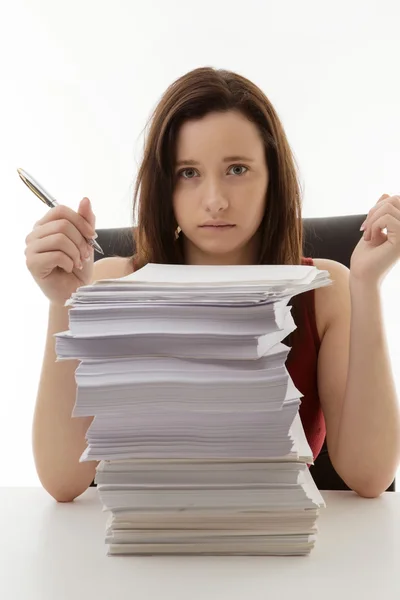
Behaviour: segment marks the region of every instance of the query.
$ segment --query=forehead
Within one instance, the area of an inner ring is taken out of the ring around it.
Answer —
[[[188,159],[197,159],[216,156],[229,153],[233,155],[246,154],[255,158],[263,156],[263,143],[257,126],[251,122],[242,114],[236,111],[228,111],[222,113],[216,112],[210,113],[200,119],[191,120],[184,123],[178,132],[176,149],[177,153],[177,160]]]

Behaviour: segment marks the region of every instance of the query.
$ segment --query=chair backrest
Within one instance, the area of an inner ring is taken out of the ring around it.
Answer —
[[[360,238],[360,226],[367,215],[351,215],[346,216],[315,218],[303,218],[304,236],[304,256],[311,256],[315,258],[328,258],[341,263],[349,267],[351,255]],[[130,257],[134,252],[134,242],[131,227],[124,228],[102,229],[96,230],[99,236],[98,240],[105,253],[105,257],[114,256]],[[103,257],[95,252],[95,261]]]
[[[315,258],[322,258],[331,259],[341,263],[349,268],[351,255],[360,238],[360,227],[367,214],[316,218],[303,218],[304,236],[304,246],[303,255]],[[98,229],[98,241],[105,252],[105,256],[121,256],[128,257],[133,255],[134,251],[132,228],[122,228],[118,229]],[[337,474],[332,465],[328,454],[326,442],[310,471],[319,489],[324,490],[348,490],[349,488]],[[395,487],[394,481],[387,491],[394,491]],[[102,257],[95,253],[96,260]]]

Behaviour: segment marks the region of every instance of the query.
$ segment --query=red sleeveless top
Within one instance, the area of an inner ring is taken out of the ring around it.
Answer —
[[[299,411],[304,430],[315,460],[320,452],[324,442],[326,433],[325,423],[318,394],[317,377],[317,365],[320,341],[316,324],[315,307],[315,290],[311,290],[298,296],[298,324],[294,315],[295,322],[298,327],[294,332],[290,350],[286,363],[288,371],[297,389],[303,394]],[[313,266],[313,258],[302,258],[302,264]]]

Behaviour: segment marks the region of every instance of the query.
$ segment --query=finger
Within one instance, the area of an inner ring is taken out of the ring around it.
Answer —
[[[378,246],[385,242],[387,240],[387,236],[385,232],[382,230],[386,227],[379,227],[379,223],[380,221],[379,219],[371,226],[369,236],[369,240],[373,245]]]
[[[95,230],[95,216],[93,212],[90,200],[86,197],[81,200],[81,201],[78,208],[78,214],[80,214]]]
[[[384,200],[391,197],[391,196],[387,194],[383,194],[379,199],[377,203],[378,204]]]
[[[400,216],[395,215],[387,213],[376,219],[369,229],[367,238],[365,237],[366,241],[370,241],[376,243],[381,243],[387,239],[387,235],[382,231],[385,229],[392,231],[396,229],[400,230]],[[400,213],[397,209],[393,209],[399,213]]]
[[[391,215],[399,219],[400,219],[400,201],[393,197],[393,199],[383,204],[381,203],[374,213],[372,217],[369,221],[370,226],[378,219],[386,214]]]
[[[369,211],[365,220],[363,224],[364,226],[368,219],[369,219],[375,214],[377,210],[379,210],[382,205],[383,204],[381,203],[391,197],[387,194],[383,194],[376,203]]]
[[[35,228],[49,222],[64,219],[70,221],[79,231],[84,237],[92,238],[95,234],[94,227],[81,215],[66,206],[60,205],[51,209],[36,223]]]
[[[394,206],[400,210],[400,195],[394,195],[396,196],[392,196],[390,201],[389,202]]]
[[[61,251],[69,257],[73,261],[74,265],[77,269],[82,269],[82,263],[80,251],[78,247],[67,236],[62,233],[55,233],[55,234],[34,240],[27,248],[25,252],[26,255],[37,255],[45,253]]]
[[[376,221],[386,214],[387,215],[391,215],[400,221],[400,199],[398,203],[396,198],[393,203],[391,202],[381,203],[374,211],[370,216],[368,216],[364,223],[365,230],[364,237],[365,241],[369,241],[371,233],[371,228]]]
[[[374,207],[370,209],[365,219],[360,228],[360,231],[365,231],[370,223],[371,223],[371,219],[375,217],[378,210],[380,210],[384,202],[385,203],[391,203],[395,206],[400,209],[400,196],[390,196],[387,194],[383,194],[378,201]]]
[[[26,258],[26,264],[30,272],[37,278],[46,278],[57,266],[68,273],[72,273],[74,266],[73,260],[61,251],[56,251],[40,254],[28,254]]]
[[[48,222],[34,229],[27,237],[25,241],[28,246],[38,239],[57,234],[62,234],[69,238],[79,250],[82,260],[86,260],[90,254],[91,248],[86,240],[75,226],[69,221],[65,219],[60,219],[60,220]]]

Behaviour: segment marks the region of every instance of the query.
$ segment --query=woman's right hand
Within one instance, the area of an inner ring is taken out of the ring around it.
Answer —
[[[36,223],[31,233],[27,236],[25,253],[27,266],[33,277],[51,303],[63,306],[77,288],[91,282],[93,270],[93,249],[84,239],[96,237],[95,226],[95,217],[88,198],[83,198],[77,212],[65,206],[57,206],[49,210],[43,218]]]

